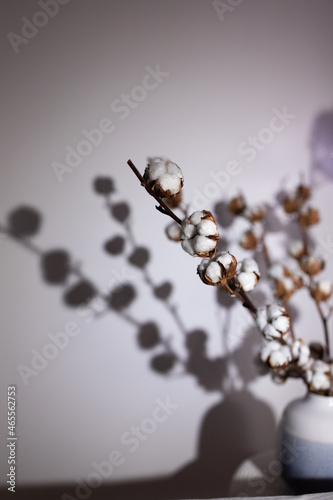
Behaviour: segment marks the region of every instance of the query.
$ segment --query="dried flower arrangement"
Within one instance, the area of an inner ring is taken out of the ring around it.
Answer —
[[[246,250],[254,250],[258,248],[262,251],[269,279],[277,302],[258,308],[249,297],[249,293],[254,289],[260,279],[261,275],[257,262],[252,258],[246,258],[238,262],[235,256],[227,251],[217,251],[219,236],[217,224],[213,214],[205,209],[188,215],[182,204],[183,173],[177,165],[166,158],[150,158],[142,176],[130,159],[128,164],[144,188],[158,203],[157,210],[173,219],[172,223],[167,226],[166,233],[169,239],[181,243],[183,250],[192,256],[203,258],[197,269],[197,273],[204,284],[220,287],[236,299],[240,300],[253,317],[259,331],[265,339],[259,357],[262,368],[272,373],[273,380],[278,383],[284,383],[288,377],[301,378],[311,392],[326,396],[333,396],[333,363],[330,353],[328,321],[333,311],[333,307],[328,301],[332,295],[332,285],[329,280],[318,278],[324,267],[324,260],[313,251],[313,246],[309,234],[309,228],[319,222],[319,211],[307,204],[312,194],[310,188],[302,181],[292,193],[284,192],[279,199],[285,213],[298,224],[300,239],[289,244],[288,254],[297,264],[297,268],[283,263],[272,264],[266,242],[266,230],[265,223],[266,211],[264,206],[248,206],[243,195],[235,196],[228,204],[229,211],[236,217],[244,217],[251,226],[243,234],[239,243]],[[324,344],[317,341],[308,344],[295,336],[289,304],[290,298],[300,289],[306,289],[314,302],[323,325],[324,335]],[[177,216],[172,209],[182,210],[182,219]]]

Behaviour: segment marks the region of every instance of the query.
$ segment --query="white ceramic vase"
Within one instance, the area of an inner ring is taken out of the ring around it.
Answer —
[[[333,491],[333,397],[322,396],[309,392],[306,396],[290,403],[284,411],[277,434],[277,457],[282,466],[282,476],[291,487],[298,493]]]

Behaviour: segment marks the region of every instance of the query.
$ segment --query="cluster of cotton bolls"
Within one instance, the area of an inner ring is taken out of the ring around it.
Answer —
[[[286,262],[271,264],[265,241],[266,229],[265,225],[266,209],[263,205],[248,205],[243,196],[239,195],[231,199],[227,208],[233,216],[240,216],[247,220],[250,226],[243,234],[239,242],[240,246],[247,250],[261,250],[265,258],[268,276],[273,284],[273,292],[278,302],[258,308],[253,305],[246,295],[254,289],[261,277],[257,262],[252,258],[246,258],[238,262],[233,254],[227,251],[217,251],[219,240],[219,234],[216,221],[212,213],[206,210],[196,211],[189,215],[186,210],[182,209],[184,216],[182,220],[173,217],[175,221],[166,226],[166,234],[170,240],[180,242],[184,251],[194,257],[201,257],[202,261],[197,268],[197,273],[204,284],[220,287],[230,293],[233,297],[238,296],[254,316],[258,330],[266,340],[260,352],[261,363],[271,371],[274,381],[282,383],[289,377],[299,377],[304,380],[310,391],[326,395],[333,395],[333,364],[321,344],[306,344],[303,340],[295,338],[289,314],[288,302],[297,290],[307,288],[311,296],[316,302],[319,309],[321,303],[327,301],[333,294],[332,282],[316,277],[324,269],[324,261],[320,256],[310,253],[306,230],[319,222],[319,212],[314,208],[306,205],[311,195],[310,189],[302,183],[290,194],[284,194],[280,201],[287,216],[293,218],[299,226],[302,238],[289,244],[288,253],[297,263],[297,269]],[[169,208],[180,207],[183,176],[179,166],[163,157],[150,159],[144,174],[144,180],[149,188],[162,199],[166,199]]]

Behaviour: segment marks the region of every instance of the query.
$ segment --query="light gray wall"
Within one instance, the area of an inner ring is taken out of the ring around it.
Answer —
[[[246,0],[219,16],[213,2],[183,0],[69,1],[25,44],[6,36],[11,32],[21,36],[24,16],[30,21],[41,8],[35,1],[2,1],[2,147],[0,219],[5,225],[7,214],[20,205],[34,206],[42,216],[41,229],[33,240],[42,249],[66,248],[101,290],[114,280],[127,278],[139,294],[128,311],[136,321],[156,320],[181,357],[186,355],[184,337],[171,315],[153,296],[140,271],[129,264],[130,245],[127,241],[126,255],[111,258],[103,250],[103,243],[114,234],[126,234],[124,227],[109,216],[103,200],[91,190],[95,175],[112,175],[117,186],[115,201],[127,200],[132,210],[131,223],[136,241],[152,250],[149,271],[157,284],[170,280],[174,286],[171,302],[177,305],[186,331],[202,327],[209,333],[208,352],[210,357],[226,356],[226,346],[221,336],[227,313],[216,302],[215,290],[205,288],[194,273],[198,262],[164,239],[165,218],[158,212],[126,165],[129,157],[142,171],[148,156],[165,154],[182,167],[185,177],[185,194],[188,202],[200,191],[208,200],[198,208],[212,209],[220,198],[243,188],[251,202],[271,199],[284,176],[296,181],[300,171],[308,172],[311,164],[308,140],[316,114],[332,106],[333,2],[321,1]],[[241,366],[251,361],[252,338],[223,379],[223,394],[203,388],[194,376],[180,373],[167,377],[153,372],[148,365],[152,354],[137,347],[137,327],[118,315],[110,313],[90,323],[74,309],[63,305],[63,287],[49,286],[42,279],[38,257],[10,239],[1,238],[1,275],[2,359],[1,366],[2,404],[1,435],[6,434],[4,399],[7,385],[16,384],[18,395],[18,445],[19,479],[20,483],[68,482],[86,478],[94,469],[91,463],[106,460],[112,450],[120,450],[125,460],[109,478],[113,481],[169,475],[209,454],[209,438],[202,437],[199,448],[201,427],[208,411],[217,406],[207,425],[216,433],[221,415],[221,434],[227,439],[229,425],[235,432],[235,416],[265,411],[270,415],[267,426],[268,437],[257,427],[246,444],[234,441],[234,463],[244,454],[273,445],[272,418],[278,419],[286,402],[305,391],[297,380],[279,388],[267,378],[251,380],[239,402],[222,406],[221,401],[233,401],[227,390],[245,389]],[[40,352],[49,341],[48,333],[62,331],[68,322],[76,322],[82,331],[25,385],[17,369],[19,364],[31,367],[33,348]],[[66,145],[74,148],[84,138],[81,131],[94,129],[105,117],[112,121],[113,129],[60,183],[51,165],[65,162]],[[132,453],[120,440],[122,434],[152,415],[157,399],[169,398],[178,408]],[[284,109],[295,116],[253,160],[238,148],[243,141],[267,127],[275,111]],[[165,76],[134,108],[120,112],[118,99],[131,92],[140,97],[138,86],[154,82],[146,73],[159,67]],[[315,202],[327,217],[314,232],[325,240],[330,233],[331,187],[328,182],[315,193]],[[303,309],[297,325],[300,336],[310,337],[319,325],[303,296],[297,305]],[[229,160],[237,160],[242,172],[232,178],[224,190],[207,185],[212,179],[210,173],[225,171]],[[229,333],[243,328],[246,314],[239,306],[232,314]],[[1,463],[8,452],[1,446]],[[332,261],[328,260],[327,271],[332,273]],[[43,24],[42,16],[34,20]]]

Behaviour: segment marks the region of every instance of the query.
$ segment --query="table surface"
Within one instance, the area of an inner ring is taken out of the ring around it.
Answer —
[[[293,491],[280,476],[281,468],[280,463],[276,460],[274,450],[270,450],[255,455],[242,462],[233,475],[230,486],[229,495],[232,497],[256,497],[286,495],[296,495]]]

